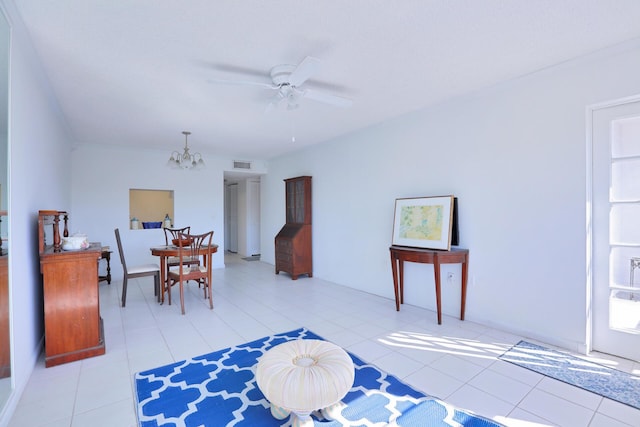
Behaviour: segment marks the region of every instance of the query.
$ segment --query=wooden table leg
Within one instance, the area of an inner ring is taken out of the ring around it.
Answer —
[[[210,251],[206,257],[204,257],[208,260],[206,269],[207,267],[208,280],[207,278],[208,293],[210,304],[210,308],[213,309],[212,285],[212,267],[211,269],[212,263],[212,254]]]
[[[396,309],[396,311],[399,311],[400,307],[399,306],[399,292],[398,275],[397,260],[394,256],[393,252],[391,252],[391,264],[393,277],[394,289]]]
[[[111,278],[110,259],[110,252],[107,252],[106,261],[107,265],[106,272],[106,279],[109,286],[111,283]]]
[[[160,303],[163,304],[164,302],[165,297],[166,279],[167,281],[166,274],[166,256],[161,255],[160,258],[160,293],[161,291],[160,299]]]
[[[468,253],[462,261],[462,267],[461,290],[461,309],[460,320],[465,320],[466,296],[467,290],[468,268]]]
[[[399,288],[400,304],[404,304],[404,260],[400,258],[398,259],[399,267]]]
[[[438,324],[442,323],[441,299],[441,284],[440,263],[437,255],[434,260],[434,266],[435,286],[436,296],[437,314]]]

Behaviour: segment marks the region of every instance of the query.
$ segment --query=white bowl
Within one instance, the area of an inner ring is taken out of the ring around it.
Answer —
[[[90,246],[86,235],[73,235],[75,236],[63,237],[62,240],[62,250],[76,250],[85,249]]]

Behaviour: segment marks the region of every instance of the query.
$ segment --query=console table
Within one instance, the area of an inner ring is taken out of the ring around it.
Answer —
[[[112,252],[109,247],[102,247],[101,258],[99,259],[103,259],[106,260],[106,275],[102,276],[103,275],[99,276],[98,280],[99,282],[103,281],[107,281],[107,282],[110,286],[111,282],[111,278],[110,259],[110,255]]]
[[[438,324],[442,324],[441,301],[441,283],[440,264],[462,263],[461,292],[461,310],[460,319],[464,320],[465,313],[469,251],[468,249],[435,250],[429,249],[412,248],[392,245],[389,249],[390,253],[395,294],[396,310],[400,311],[400,304],[404,303],[403,299],[404,283],[403,262],[411,262],[433,264],[434,268],[437,312]]]

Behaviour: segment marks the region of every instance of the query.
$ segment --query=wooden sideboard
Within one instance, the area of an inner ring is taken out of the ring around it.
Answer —
[[[4,378],[9,377],[11,373],[10,352],[10,339],[9,316],[8,283],[8,254],[4,254],[0,256],[0,378]]]
[[[0,237],[0,378],[6,378],[11,376],[11,361],[10,352],[11,348],[10,331],[9,304],[8,256],[7,250],[2,247],[2,240]],[[0,225],[3,218],[7,216],[7,210],[0,210]]]
[[[43,278],[45,336],[45,366],[49,367],[90,357],[101,355],[105,353],[104,331],[99,309],[98,262],[102,254],[102,244],[92,242],[89,248],[75,251],[63,251],[59,243],[60,237],[58,232],[52,231],[57,244],[47,245],[42,237],[45,233],[43,228],[48,226],[57,227],[60,221],[46,217],[59,215],[51,211],[40,211],[39,220],[40,267]]]

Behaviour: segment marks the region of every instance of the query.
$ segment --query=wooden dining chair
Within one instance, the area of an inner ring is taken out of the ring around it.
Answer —
[[[181,235],[190,235],[190,226],[180,228],[164,228],[165,238],[165,242],[166,246],[173,245],[175,240],[181,240]],[[166,264],[165,277],[168,277],[168,273],[170,268],[175,267],[179,265],[179,259],[176,255],[176,257],[167,257]],[[185,262],[186,265],[197,265],[200,263],[200,259],[201,258],[197,257],[193,259],[186,259]],[[164,301],[165,284],[163,284],[162,295],[162,301]]]
[[[164,228],[165,238],[165,243],[167,246],[171,245],[173,240],[175,239],[179,239],[181,234],[190,234],[190,226],[186,226],[188,227],[178,228]]]
[[[204,285],[205,298],[209,297],[210,308],[213,309],[213,305],[211,283],[209,279],[211,265],[205,261],[199,264],[189,264],[190,261],[201,256],[201,249],[211,245],[213,230],[206,233],[197,235],[181,234],[180,238],[187,239],[191,244],[179,247],[178,254],[179,262],[177,267],[170,269],[167,278],[167,285],[169,305],[171,305],[171,289],[173,285],[179,284],[179,288],[182,314],[185,314],[184,299],[184,287],[185,283],[191,280],[195,281],[200,285]],[[209,255],[202,255],[206,257]]]
[[[128,279],[143,277],[148,276],[153,276],[154,282],[154,294],[160,302],[160,267],[156,264],[149,264],[132,266],[128,267],[126,263],[120,236],[119,229],[117,228],[114,230],[115,234],[120,258],[124,273],[122,293],[122,307],[125,307],[127,290]]]

